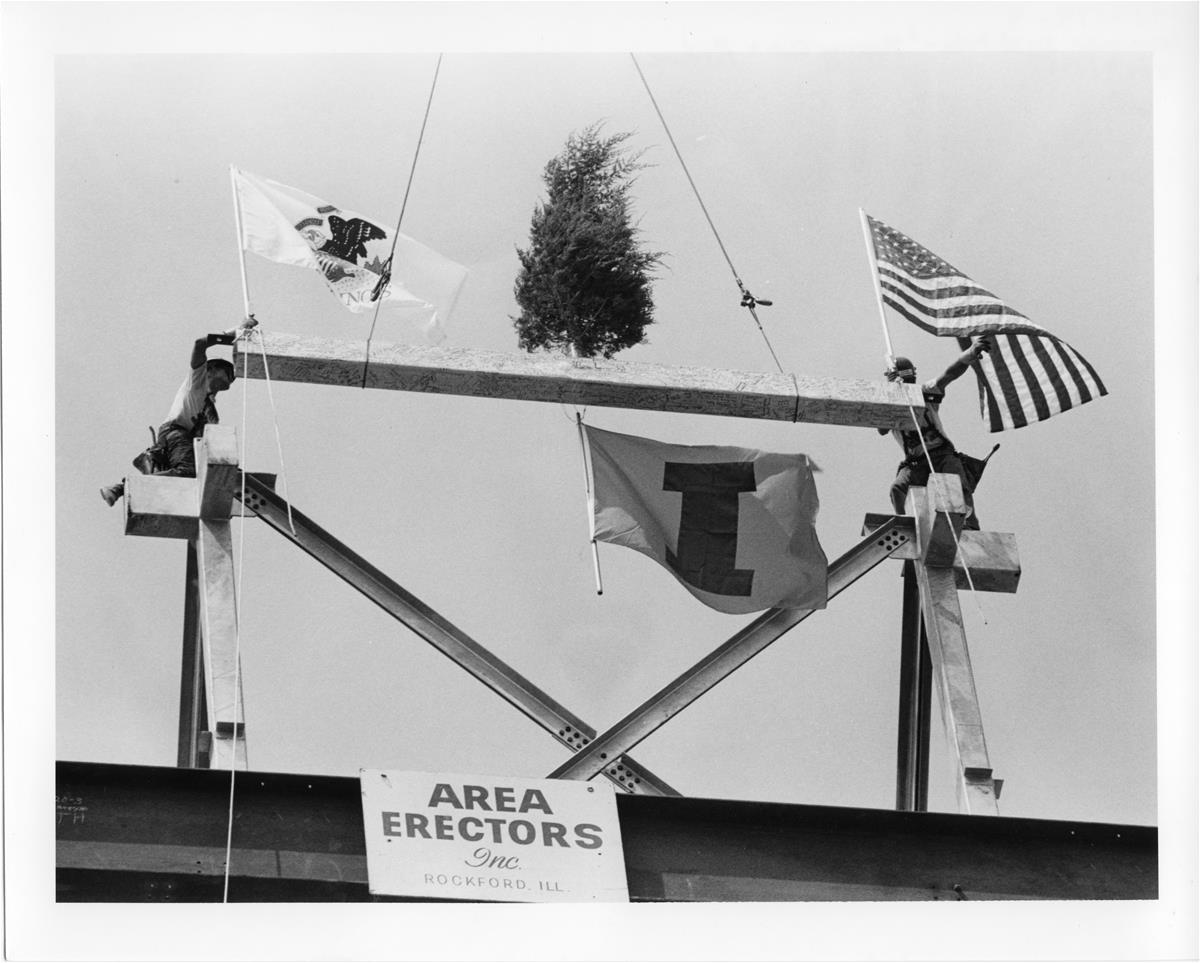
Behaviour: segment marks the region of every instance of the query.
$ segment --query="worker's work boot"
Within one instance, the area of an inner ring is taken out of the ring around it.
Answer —
[[[102,497],[108,506],[113,506],[124,494],[124,483],[119,483],[111,486],[101,487],[100,492]]]

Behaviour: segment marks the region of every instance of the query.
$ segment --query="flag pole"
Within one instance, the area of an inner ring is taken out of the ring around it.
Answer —
[[[888,356],[887,363],[891,366],[895,357],[888,328],[879,275],[876,251],[872,236],[864,209],[860,207],[859,212],[873,280]],[[921,443],[934,485],[941,491],[940,484],[936,479],[932,461],[914,409],[910,403],[909,411],[913,421],[917,436]],[[974,584],[968,567],[966,580],[974,593]],[[957,549],[961,548],[958,536],[952,529]],[[951,519],[948,509],[945,513],[948,523]],[[982,620],[987,624],[985,615]],[[979,609],[982,617],[982,608]],[[978,595],[976,601],[978,606]]]
[[[244,304],[244,311],[246,320],[252,316],[248,288],[241,205],[237,187],[237,170],[231,163],[230,170],[235,216],[235,223],[240,261],[240,267]]]
[[[868,256],[880,319],[883,331],[887,353],[887,361],[890,365],[895,356],[890,336],[882,294],[875,248],[864,209],[860,207],[859,214]]]
[[[588,466],[586,433],[580,412],[576,411],[576,420],[579,434],[585,481],[585,488],[588,516],[589,534],[593,559],[597,595],[602,595],[603,591],[597,545],[595,535],[595,524],[594,503]]]

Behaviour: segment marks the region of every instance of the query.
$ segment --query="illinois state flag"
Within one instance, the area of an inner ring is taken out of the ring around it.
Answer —
[[[810,460],[803,454],[780,454],[745,448],[677,445],[585,427],[593,478],[593,534],[596,539],[632,548],[660,562],[694,596],[711,607],[726,613],[747,613],[775,607],[824,608],[827,600],[827,561],[814,529],[819,504]]]
[[[355,212],[342,209],[306,192],[233,168],[233,177],[241,224],[241,241],[243,248],[275,262],[317,269],[343,305],[353,312],[372,311],[380,300],[398,307],[423,328],[429,340],[440,341],[443,337],[439,321],[450,314],[468,270],[402,233],[396,235],[395,253],[389,268],[393,231]]]

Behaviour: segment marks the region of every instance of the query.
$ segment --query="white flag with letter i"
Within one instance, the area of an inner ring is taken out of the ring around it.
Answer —
[[[689,592],[710,607],[726,613],[747,613],[775,607],[824,608],[827,600],[827,560],[814,529],[818,503],[811,462],[805,454],[782,454],[744,448],[675,445],[586,427],[594,486],[594,538],[638,550],[666,567]]]

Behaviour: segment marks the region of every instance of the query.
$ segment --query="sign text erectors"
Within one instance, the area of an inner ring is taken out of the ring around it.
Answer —
[[[431,898],[509,901],[626,901],[628,894],[615,799],[611,787],[575,781],[370,770],[360,770],[370,893]]]

